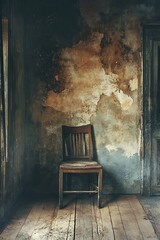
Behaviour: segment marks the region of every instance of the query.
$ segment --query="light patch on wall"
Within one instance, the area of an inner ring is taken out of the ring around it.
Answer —
[[[46,126],[47,135],[49,136],[51,134],[57,133],[57,128],[59,127],[55,126]]]
[[[121,144],[120,143],[119,148],[116,146],[109,144],[105,146],[107,150],[111,153],[111,152],[115,152],[119,150],[117,149],[123,149],[123,151],[124,155],[128,157],[128,158],[134,156],[132,155],[136,154],[135,149],[135,147],[138,147],[134,145],[131,146],[129,143],[127,147],[126,145],[126,147]],[[123,141],[122,142],[123,144]]]
[[[117,149],[118,148],[110,144],[109,144],[105,146],[106,148],[109,152],[116,151]]]
[[[137,61],[131,61],[131,63],[125,65],[125,71],[124,75],[126,79],[131,79],[132,81],[133,77],[136,78],[137,78]],[[130,56],[131,58],[133,57],[131,56]]]
[[[121,105],[121,108],[124,110],[128,110],[131,106],[133,103],[133,99],[125,94],[120,90],[121,91],[116,91],[115,94]]]
[[[138,80],[139,79],[135,78],[134,79],[129,81],[131,91],[137,90],[138,88]]]

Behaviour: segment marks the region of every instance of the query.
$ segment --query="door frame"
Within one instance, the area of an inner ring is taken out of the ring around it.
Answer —
[[[143,27],[143,179],[142,190],[142,194],[150,196],[152,193],[151,185],[152,165],[152,118],[151,114],[152,110],[152,104],[151,100],[152,92],[151,83],[153,71],[152,67],[152,61],[153,47],[152,43],[156,36],[160,35],[160,25],[147,25]]]

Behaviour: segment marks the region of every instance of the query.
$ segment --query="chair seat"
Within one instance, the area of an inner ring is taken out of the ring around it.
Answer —
[[[92,168],[93,169],[102,168],[102,166],[95,161],[78,161],[72,160],[74,161],[69,161],[63,162],[60,164],[60,168],[63,169],[71,168],[74,169],[79,168],[77,169],[82,168],[87,168],[85,169],[89,168],[88,169]]]

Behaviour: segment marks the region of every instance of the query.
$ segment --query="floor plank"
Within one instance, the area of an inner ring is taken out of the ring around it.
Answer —
[[[143,196],[138,196],[138,200],[139,199],[142,206],[145,211],[147,217],[150,221],[151,222],[158,237],[159,240],[160,238],[160,196],[153,196],[149,197]]]
[[[39,218],[40,214],[42,210],[43,204],[41,203],[37,203],[36,206],[35,204],[27,217],[25,221],[16,238],[16,240],[21,239],[30,239],[30,237],[31,237],[34,230],[36,224]]]
[[[114,235],[116,240],[123,240],[121,239],[125,240],[127,239],[126,235],[122,221],[118,206],[117,207],[117,202],[115,201],[111,203],[109,203],[109,210],[112,221]]]
[[[53,202],[48,202],[50,203],[43,204],[43,206],[41,210],[39,218],[36,224],[33,232],[31,236],[31,240],[46,240],[48,238],[50,229],[51,228],[52,220],[53,217],[55,212],[55,203]]]
[[[147,217],[146,219],[146,214],[145,214],[143,209],[141,205],[137,199],[136,197],[132,196],[128,197],[127,199],[129,202],[136,218],[138,223],[139,227],[144,239],[152,239],[152,240],[156,239],[156,240],[158,239],[151,224],[151,223]]]
[[[99,237],[99,239],[110,240],[114,240],[114,234],[113,230],[112,223],[109,211],[108,206],[104,206],[104,207],[99,209],[97,206],[97,202],[94,201],[94,208],[95,214],[97,225],[97,230]]]
[[[144,240],[148,239],[153,240],[157,240],[158,238],[150,221],[142,206],[136,196],[121,196],[116,199],[114,199],[99,209],[97,206],[97,198],[93,197],[79,195],[77,198],[70,197],[68,201],[66,196],[65,199],[64,209],[59,209],[58,201],[50,200],[38,201],[27,204],[20,208],[0,235],[0,240],[93,240]]]
[[[92,211],[92,223],[93,229],[92,233],[93,239],[98,240],[100,239],[98,228],[97,218],[95,212],[95,205],[93,199],[92,200],[91,204],[92,206],[91,205]]]
[[[75,234],[75,239],[80,240],[84,239],[85,240],[92,240],[93,238],[92,229],[93,231],[92,222],[92,210],[90,202],[90,198],[88,197],[86,198],[79,198],[77,199],[76,208],[76,217]]]
[[[26,219],[33,206],[30,203],[26,205],[25,203],[22,203],[19,207],[14,216],[6,227],[0,235],[0,240],[15,240]]]
[[[58,205],[57,208],[57,214],[55,218],[53,219],[50,231],[48,236],[48,240],[59,240],[74,239],[74,223],[73,219],[75,218],[75,202],[73,202],[69,204],[69,205],[62,209],[58,209]]]
[[[99,239],[103,239],[104,235],[103,234],[103,225],[100,211],[96,206],[95,200],[93,204],[94,208],[94,212],[97,225],[97,231],[98,237]]]
[[[128,240],[143,240],[143,237],[138,225],[137,221],[134,214],[133,213],[132,208],[131,208],[129,203],[126,199],[126,196],[119,198],[117,202],[121,217],[125,232]]]
[[[103,235],[103,239],[113,240],[114,238],[114,234],[113,229],[112,222],[108,206],[106,206],[102,209],[103,208],[99,209],[101,215],[102,221]]]

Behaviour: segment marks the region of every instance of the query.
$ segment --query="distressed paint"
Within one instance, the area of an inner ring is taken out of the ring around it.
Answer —
[[[136,193],[140,192],[140,186],[139,182],[140,176],[139,159],[137,155],[138,154],[136,154],[131,157],[125,157],[123,152],[119,148],[117,151],[109,152],[105,149],[99,149],[98,154],[99,160],[101,164],[103,164],[104,179],[108,179],[108,184],[105,184],[103,188],[104,193],[112,192],[115,193],[121,193],[126,194],[131,191],[131,187],[132,189],[132,193]]]
[[[63,49],[62,54],[60,58],[61,74],[65,76],[66,80],[65,90],[60,93],[56,93],[53,91],[49,91],[44,106],[55,108],[56,111],[72,113],[76,119],[75,124],[79,124],[91,122],[91,117],[96,118],[98,112],[105,111],[106,117],[100,121],[106,122],[110,125],[108,130],[105,130],[106,136],[103,133],[103,137],[107,140],[107,135],[110,136],[110,145],[112,142],[112,148],[117,149],[119,148],[123,150],[125,155],[130,156],[138,152],[137,145],[137,137],[133,132],[136,128],[136,122],[130,121],[129,119],[138,113],[135,112],[137,103],[132,95],[130,88],[130,94],[128,95],[120,89],[123,86],[118,86],[124,82],[120,80],[118,74],[106,74],[104,69],[101,63],[100,56],[101,47],[100,46],[103,36],[101,33],[95,33],[86,41],[81,41],[70,49]],[[113,98],[110,96],[114,96],[114,102],[118,103],[109,110],[113,113],[107,114],[108,107],[107,104],[108,100]],[[124,124],[125,115],[127,115],[126,126]],[[113,125],[117,132],[113,135]],[[99,108],[99,102],[104,100]],[[106,98],[101,98],[102,95],[107,96]],[[118,141],[121,135],[121,142]],[[118,114],[123,115],[118,118]],[[132,81],[133,76],[130,76]]]
[[[29,167],[33,165],[45,170],[54,180],[54,186],[56,191],[58,182],[57,176],[58,172],[58,164],[62,160],[61,149],[61,124],[78,125],[92,123],[94,127],[97,155],[98,161],[104,166],[104,191],[106,191],[109,179],[111,189],[123,193],[139,193],[141,182],[141,161],[140,157],[141,139],[141,118],[142,108],[141,103],[142,95],[142,71],[141,67],[142,57],[142,24],[153,19],[159,19],[158,8],[158,4],[154,1],[146,3],[142,0],[141,3],[130,1],[106,1],[102,0],[90,1],[80,0],[76,6],[70,2],[65,14],[61,7],[61,2],[57,4],[57,12],[51,12],[51,6],[44,14],[42,10],[40,17],[38,15],[35,24],[38,30],[38,37],[34,36],[32,40],[36,40],[35,49],[38,49],[38,69],[40,74],[30,78],[28,90],[32,92],[28,106],[28,113],[30,121],[30,133],[33,137],[35,141],[32,147],[28,142],[28,160],[32,151],[36,152],[33,164],[28,163],[28,170],[32,173]],[[72,30],[68,27],[71,20],[66,18],[72,10],[73,23]],[[53,27],[58,25],[58,21],[60,25],[59,29],[62,29],[61,21],[66,29],[66,34]],[[111,182],[112,177],[119,184],[112,189]],[[41,24],[42,29],[41,33],[38,23],[42,16],[44,20]],[[44,49],[47,48],[47,41],[49,46],[45,53]],[[43,176],[44,182],[47,177]],[[41,59],[41,68],[39,65]],[[73,14],[75,10],[76,15]]]

